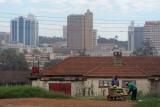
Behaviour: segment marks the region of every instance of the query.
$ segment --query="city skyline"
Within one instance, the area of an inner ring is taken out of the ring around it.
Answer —
[[[90,9],[93,13],[94,17],[94,29],[97,29],[97,35],[100,35],[107,38],[113,38],[116,34],[119,38],[117,39],[124,40],[128,40],[128,35],[127,37],[128,32],[127,30],[131,20],[135,20],[135,24],[141,26],[142,24],[143,26],[145,21],[150,20],[160,20],[159,13],[160,13],[158,10],[160,9],[159,4],[160,4],[158,0],[148,0],[145,2],[146,0],[140,0],[142,1],[136,0],[116,0],[112,1],[108,0],[77,0],[73,1],[69,0],[30,0],[26,1],[22,0],[0,0],[1,11],[0,12],[0,16],[2,16],[0,19],[0,31],[10,31],[9,27],[9,23],[11,19],[18,16],[30,13],[34,14],[36,16],[40,23],[40,35],[49,36],[63,36],[63,25],[66,25],[67,21],[67,15],[72,14],[80,14],[84,13],[87,9]],[[53,25],[48,25],[51,24]]]

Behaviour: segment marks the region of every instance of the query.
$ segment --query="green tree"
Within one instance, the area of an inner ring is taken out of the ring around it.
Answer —
[[[6,49],[0,52],[0,69],[5,70],[28,70],[28,64],[26,60],[25,59],[24,54],[16,52],[14,49]]]
[[[34,49],[33,52],[34,55],[37,55],[41,53],[38,49]]]
[[[55,65],[62,61],[61,59],[54,59],[56,60],[52,60],[46,63],[45,63],[44,67],[54,66]]]

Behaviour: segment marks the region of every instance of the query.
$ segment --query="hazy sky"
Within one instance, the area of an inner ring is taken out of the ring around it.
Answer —
[[[39,21],[40,26],[39,33],[40,35],[49,36],[62,36],[62,25],[66,25],[66,19],[67,15],[72,14],[83,14],[88,9],[89,9],[93,12],[94,16],[94,28],[98,30],[98,35],[105,36],[103,37],[109,38],[113,37],[116,35],[122,40],[127,40],[127,28],[131,20],[135,20],[136,25],[140,26],[143,25],[144,21],[147,20],[160,20],[160,1],[158,0],[0,0],[0,31],[5,31],[9,32],[10,20],[20,15],[26,15],[29,13],[31,13],[35,15]]]

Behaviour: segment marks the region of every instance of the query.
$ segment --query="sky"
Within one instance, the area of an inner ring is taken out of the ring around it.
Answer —
[[[0,31],[10,32],[10,20],[21,15],[26,16],[31,13],[32,14],[36,16],[36,17],[39,22],[39,35],[52,37],[55,36],[62,37],[63,35],[62,27],[67,24],[67,16],[71,14],[84,14],[87,10],[88,9],[93,12],[94,20],[94,29],[97,29],[98,33],[98,36],[100,36],[108,38],[112,38],[116,36],[118,36],[119,41],[120,40],[127,40],[128,38],[127,34],[127,30],[131,20],[134,20],[136,26],[143,26],[145,21],[152,20],[160,20],[160,1],[158,0],[0,0]]]

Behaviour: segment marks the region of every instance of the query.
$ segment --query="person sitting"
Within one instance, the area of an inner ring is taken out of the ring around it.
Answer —
[[[132,101],[136,101],[137,99],[137,87],[135,83],[131,82],[127,82],[126,85],[128,87],[129,91],[128,92],[128,96],[131,92],[131,99]]]
[[[119,86],[119,82],[117,74],[116,76],[114,76],[113,80],[112,78],[112,82],[111,85],[114,86]]]

